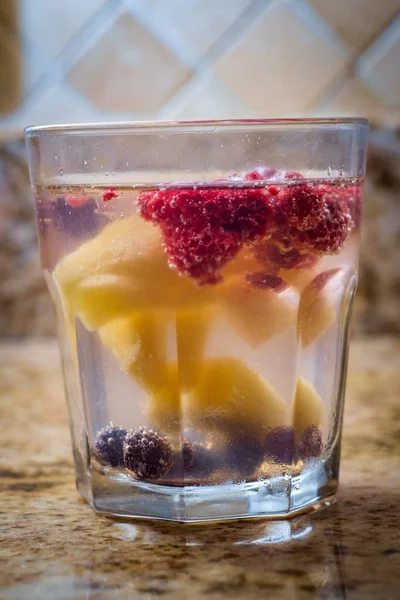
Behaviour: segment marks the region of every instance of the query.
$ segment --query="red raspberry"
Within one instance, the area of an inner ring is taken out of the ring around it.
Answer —
[[[279,203],[279,208],[282,212],[289,226],[294,227],[301,231],[312,229],[317,226],[324,217],[324,212],[326,208],[325,195],[330,189],[326,186],[314,187],[307,184],[303,184],[288,187],[282,190]]]
[[[106,202],[118,197],[119,194],[118,193],[116,189],[116,188],[111,187],[109,188],[108,188],[104,191],[102,197],[104,202],[105,201]]]
[[[274,205],[275,209],[276,238],[280,247],[287,249],[295,248],[302,254],[333,254],[341,250],[353,225],[348,200],[344,188],[332,185],[322,184],[315,185],[309,184],[303,184],[284,188],[275,199]]]
[[[185,190],[172,189],[142,193],[138,198],[139,212],[144,219],[159,225],[163,234],[163,242],[169,258],[170,265],[176,267],[181,273],[194,277],[201,283],[214,283],[219,280],[218,271],[236,255],[244,244],[248,244],[265,235],[272,211],[262,190],[231,190],[215,189]]]
[[[246,279],[251,285],[260,289],[270,289],[278,293],[284,291],[289,285],[280,277],[276,275],[270,274],[263,272],[256,272],[254,273],[250,273],[246,275]]]
[[[277,173],[276,169],[269,167],[259,167],[259,168],[245,174],[244,177],[245,180],[265,180],[272,179],[276,177]]]
[[[272,264],[279,269],[300,269],[313,268],[318,258],[308,253],[302,253],[294,247],[291,247],[292,242],[288,239],[283,239],[279,240],[283,245],[279,245],[273,238],[277,236],[275,234],[271,240],[264,240],[254,246],[254,255],[259,262],[264,265]]]
[[[300,173],[296,171],[288,170],[285,173],[284,177],[286,180],[289,179],[304,179],[304,176]]]
[[[324,214],[315,227],[306,231],[299,231],[293,236],[297,247],[305,251],[313,252],[319,254],[333,254],[339,252],[344,244],[352,227],[352,221],[348,204],[345,199],[335,191],[331,191],[329,194],[325,195],[325,207]]]

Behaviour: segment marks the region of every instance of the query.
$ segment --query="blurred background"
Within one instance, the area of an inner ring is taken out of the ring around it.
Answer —
[[[197,119],[254,117],[361,116],[371,119],[372,131],[369,152],[361,272],[354,330],[365,333],[400,333],[400,0],[67,0],[0,0],[0,336],[53,335],[56,329],[50,303],[40,271],[23,138],[23,127],[33,124],[154,119]]]

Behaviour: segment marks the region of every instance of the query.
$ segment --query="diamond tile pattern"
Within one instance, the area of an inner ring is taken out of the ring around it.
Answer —
[[[309,2],[331,26],[338,35],[354,50],[359,50],[363,49],[376,38],[383,28],[387,26],[391,21],[400,11],[400,0],[308,0]]]
[[[53,58],[58,55],[65,46],[82,27],[89,23],[94,14],[103,6],[106,0],[69,0],[65,1],[47,0],[12,0],[17,7],[16,11],[19,16],[19,29],[22,35],[35,44],[37,48],[49,58]],[[0,4],[5,1],[0,0]]]
[[[316,96],[346,65],[345,59],[314,33],[312,29],[299,20],[296,15],[283,5],[278,5],[267,12],[244,36],[229,55],[223,58],[215,70],[222,81],[253,109],[255,115],[268,117],[280,115],[284,116],[301,113]]]
[[[11,123],[17,128],[33,122],[89,121],[152,118],[216,118],[321,115],[363,115],[384,123],[400,123],[400,0],[58,0],[0,0],[0,131]]]
[[[68,80],[97,107],[104,110],[129,111],[136,113],[151,114],[160,109],[177,88],[189,77],[190,71],[174,54],[128,14],[124,14],[118,20],[97,42],[78,63],[69,74]]]
[[[251,117],[252,111],[234,93],[229,91],[213,74],[209,73],[205,76],[200,78],[180,102],[176,102],[163,117],[170,119],[176,119],[180,120],[191,119],[208,119],[231,118],[238,118]]]
[[[324,109],[319,112],[325,116],[331,116],[332,114],[345,116],[366,117],[378,122],[383,119],[390,113],[389,107],[385,105],[381,98],[366,84],[359,79],[355,79],[344,86],[337,96],[332,99]]]
[[[240,16],[243,12],[254,0],[184,0],[136,0],[134,4],[138,10],[151,20],[154,27],[168,32],[168,36],[174,38],[179,46],[189,48],[199,56],[204,55],[221,36]]]
[[[387,96],[395,104],[400,108],[400,27],[396,34],[384,48],[377,49],[376,54],[370,58],[367,71],[368,75],[372,77],[376,83],[381,89],[383,94]]]

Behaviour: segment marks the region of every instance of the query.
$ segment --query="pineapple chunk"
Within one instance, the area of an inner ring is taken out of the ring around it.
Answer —
[[[99,330],[99,335],[103,344],[112,351],[119,361],[122,370],[128,372],[149,394],[147,412],[151,425],[166,431],[179,428],[180,416],[180,405],[179,384],[176,363],[170,363],[167,359],[167,343],[168,329],[173,321],[173,313],[165,311],[136,313],[110,322]]]
[[[290,304],[283,295],[270,290],[263,290],[251,287],[239,276],[226,283],[221,292],[221,298],[227,318],[252,347],[256,347],[275,335],[296,324],[296,307]]]
[[[317,274],[315,270],[307,269],[300,270],[296,269],[283,269],[279,272],[279,276],[288,284],[295,289],[300,293],[307,287]]]
[[[299,376],[297,380],[294,401],[292,421],[294,429],[297,435],[302,435],[307,428],[312,425],[319,427],[323,424],[324,416],[324,406],[321,398],[310,383],[307,382],[303,377]]]
[[[167,331],[171,317],[170,313],[160,312],[149,312],[135,313],[110,322],[99,329],[99,335],[103,344],[112,351],[119,361],[123,371],[127,371],[144,386],[152,391],[158,388],[165,380],[167,369],[167,358],[166,351]]]
[[[243,431],[250,431],[262,441],[268,428],[286,424],[287,414],[285,403],[274,390],[259,374],[237,358],[229,357],[210,359],[206,361],[199,386],[191,394],[184,398],[184,413],[189,422],[196,428],[207,430],[214,426],[227,427],[233,426]]]
[[[197,306],[211,301],[214,291],[211,286],[198,287],[190,278],[180,277],[177,272],[169,267],[157,229],[136,216],[115,222],[109,225],[95,238],[85,243],[75,251],[61,259],[54,271],[54,278],[64,298],[89,330],[95,330],[121,314],[151,308],[173,308],[181,306]]]
[[[211,309],[200,309],[198,310],[186,310],[178,311],[176,317],[177,342],[179,369],[179,379],[182,390],[191,390],[197,383],[201,376],[203,365],[203,355],[208,333],[212,320],[212,313]]]
[[[335,320],[336,313],[329,299],[328,293],[311,282],[304,290],[301,296],[299,305],[297,327],[298,337],[303,348],[307,347],[319,337],[325,333]]]

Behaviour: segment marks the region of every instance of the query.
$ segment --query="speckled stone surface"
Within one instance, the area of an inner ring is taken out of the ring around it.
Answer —
[[[341,487],[337,504],[313,514],[286,521],[272,522],[258,520],[212,525],[187,525],[115,519],[98,516],[80,499],[75,489],[66,413],[56,345],[52,342],[33,341],[23,345],[0,345],[0,596],[1,600],[31,600],[194,599],[302,599],[399,600],[400,593],[400,340],[387,337],[358,339],[352,344],[342,460]]]

